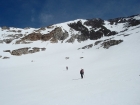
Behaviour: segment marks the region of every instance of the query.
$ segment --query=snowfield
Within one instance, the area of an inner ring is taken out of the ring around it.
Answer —
[[[109,48],[110,49],[99,48],[99,49],[95,46],[89,49],[77,49],[89,44],[93,44],[95,41],[88,40],[80,43],[76,42],[72,44],[68,43],[59,43],[53,44],[48,42],[44,42],[38,41],[31,44],[22,44],[18,45],[8,44],[0,44],[0,55],[5,56],[9,56],[11,59],[4,59],[0,58],[0,105],[140,105],[140,42],[140,33],[139,28],[132,27],[124,34],[131,34],[128,36],[124,36],[120,34],[113,36],[115,40],[116,39],[121,39],[124,41],[120,44]],[[3,50],[12,50],[16,48],[20,48],[24,46],[33,47],[46,47],[46,51],[39,52],[34,54],[30,54],[19,56],[13,56],[7,52],[3,52]],[[85,74],[83,79],[80,78],[80,69],[84,68]],[[104,37],[100,40],[105,39],[110,37]],[[66,61],[65,57],[70,57]],[[66,70],[66,66],[70,67]],[[81,60],[80,57],[84,57]]]

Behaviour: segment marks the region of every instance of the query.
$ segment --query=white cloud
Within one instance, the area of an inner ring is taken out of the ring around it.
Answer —
[[[43,24],[47,23],[53,19],[53,15],[44,13],[41,13],[39,17],[39,20],[41,24]]]

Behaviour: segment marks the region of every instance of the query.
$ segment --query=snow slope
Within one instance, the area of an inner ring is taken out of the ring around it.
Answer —
[[[25,45],[0,44],[0,54],[7,56],[10,56],[10,59],[0,59],[0,105],[140,105],[140,49],[140,36],[140,32],[138,27],[130,27],[126,33],[120,33],[114,37],[113,35],[114,39],[122,39],[124,43],[105,49],[101,48],[99,49],[95,46],[89,49],[84,49],[76,50],[79,48],[84,46],[96,42],[88,40],[82,43],[74,42],[73,44],[67,43],[62,43],[52,44],[48,42],[44,42],[38,41],[28,45],[28,47],[33,46],[42,47],[46,47],[46,51],[33,54],[18,56],[12,56],[8,53],[3,52],[3,50],[19,48]],[[80,74],[79,72],[82,67],[85,72],[84,79],[80,79]],[[104,37],[100,40],[113,37],[112,36],[108,37]],[[129,36],[123,36],[123,34],[129,34]],[[65,57],[70,57],[66,61]],[[70,67],[66,70],[66,66]],[[80,57],[85,57],[81,60]]]

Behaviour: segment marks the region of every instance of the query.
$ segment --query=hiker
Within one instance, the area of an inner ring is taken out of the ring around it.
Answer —
[[[66,70],[68,70],[68,66],[66,66]]]
[[[83,79],[84,71],[83,69],[80,70],[81,78],[82,79]]]

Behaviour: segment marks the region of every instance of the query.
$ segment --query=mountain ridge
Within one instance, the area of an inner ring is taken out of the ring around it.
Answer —
[[[104,25],[99,25],[99,27],[92,28],[92,26],[83,25],[86,20],[81,20],[80,24],[82,23],[81,28],[76,27],[79,31],[69,27],[67,24],[73,23],[77,24],[80,19],[72,22],[62,23],[42,28],[35,29],[35,28],[18,29],[13,28],[2,30],[0,28],[0,39],[2,42],[0,46],[0,105],[139,105],[140,101],[140,66],[139,62],[140,56],[140,25],[132,26],[128,27],[128,23],[114,23],[110,26],[110,22],[106,21]],[[84,33],[83,28],[88,33],[92,30],[96,31],[103,30],[102,26],[106,28],[111,31],[115,31],[117,34],[109,36],[106,35],[94,40],[90,40],[90,38],[86,36],[87,40],[82,41],[80,38]],[[81,80],[80,71],[82,69],[84,69],[84,78]]]
[[[75,43],[76,41],[80,43],[84,41],[91,40],[92,40],[95,42],[88,45],[83,46],[82,49],[85,48],[89,48],[85,46],[94,45],[94,46],[101,45],[98,48],[102,47],[106,49],[107,49],[112,46],[117,45],[123,42],[123,39],[119,39],[117,40],[113,37],[120,36],[129,36],[131,32],[129,33],[127,33],[128,30],[132,28],[135,29],[140,29],[140,14],[136,15],[125,17],[116,18],[107,20],[103,20],[99,18],[89,19],[77,19],[75,20],[62,23],[56,24],[50,26],[39,28],[27,28],[21,29],[23,28],[5,27],[0,27],[0,33],[1,35],[0,40],[0,44],[13,44],[11,45],[24,44],[22,45],[28,44],[29,46],[36,41],[38,41],[50,43],[59,43],[57,42],[64,43]],[[32,47],[27,47],[31,50],[26,50],[27,46],[26,47],[14,49],[10,51],[9,50],[10,49],[5,49],[4,52],[8,50],[8,52],[13,55],[20,55],[25,54],[38,52],[42,49],[46,49],[46,47],[39,47],[35,46],[30,49]],[[105,40],[102,40],[102,38],[105,38]],[[77,48],[80,49],[82,48]]]

